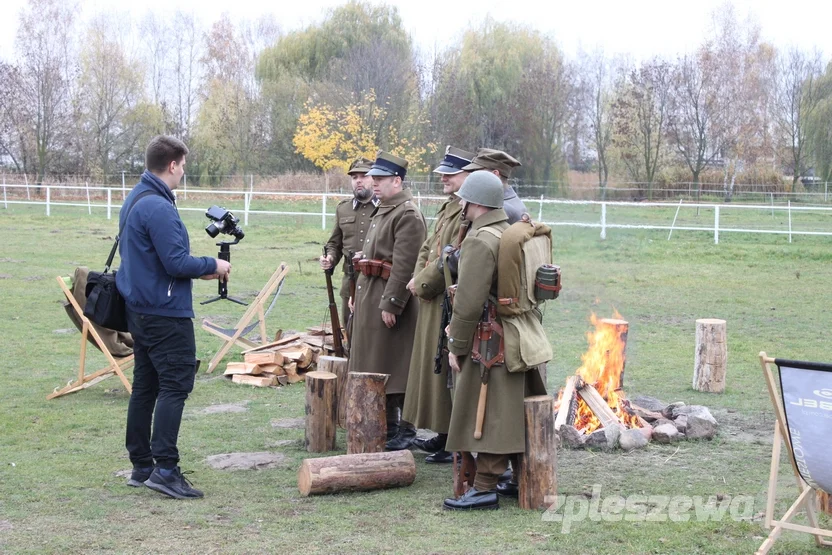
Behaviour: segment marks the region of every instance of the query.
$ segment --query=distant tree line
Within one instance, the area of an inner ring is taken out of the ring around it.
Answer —
[[[702,182],[718,179],[728,200],[740,179],[777,183],[800,189],[802,176],[812,174],[824,182],[832,177],[832,68],[817,51],[779,50],[762,39],[759,25],[739,18],[729,3],[713,14],[711,28],[695,51],[670,59],[655,58],[637,62],[596,51],[567,58],[553,38],[525,26],[489,20],[464,32],[459,41],[442,51],[425,53],[413,43],[395,7],[351,1],[331,11],[322,21],[299,31],[282,32],[275,16],[244,22],[223,17],[207,27],[192,15],[178,12],[172,20],[152,14],[135,23],[104,12],[81,26],[76,5],[62,0],[33,0],[20,12],[13,59],[0,60],[0,163],[7,171],[24,172],[41,181],[48,175],[82,174],[97,177],[142,170],[144,146],[155,133],[179,136],[190,146],[189,173],[209,185],[216,175],[339,171],[358,155],[372,157],[379,147],[409,158],[415,172],[427,172],[446,143],[472,150],[482,145],[505,150],[523,162],[514,175],[524,183],[565,183],[570,169],[595,175],[600,196],[612,179],[637,183],[646,198],[663,182],[689,182],[696,192]]]

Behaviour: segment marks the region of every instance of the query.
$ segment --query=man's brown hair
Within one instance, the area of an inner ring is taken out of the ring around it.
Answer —
[[[153,138],[150,142],[146,150],[145,161],[146,168],[152,172],[159,174],[164,173],[171,162],[180,162],[190,151],[183,142],[174,137],[164,135],[160,135]]]

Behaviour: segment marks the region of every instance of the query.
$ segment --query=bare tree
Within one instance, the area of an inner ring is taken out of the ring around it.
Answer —
[[[642,178],[646,183],[648,198],[652,198],[654,180],[662,157],[669,101],[670,75],[670,65],[663,61],[656,59],[642,64],[640,68],[632,70],[621,86],[615,106],[615,140],[621,152],[621,157],[632,178],[639,182]]]
[[[62,0],[30,0],[28,6],[21,12],[16,40],[16,44],[20,57],[22,94],[29,112],[28,116],[31,122],[35,157],[36,182],[40,184],[60,151],[61,142],[67,139],[71,125],[71,87],[74,82],[72,57],[73,51],[72,42],[75,6]]]
[[[826,81],[821,79],[823,68],[819,52],[810,55],[796,49],[792,49],[778,57],[776,68],[776,84],[774,121],[780,138],[790,155],[790,163],[793,168],[793,188],[797,183],[805,167],[805,163],[809,158],[807,135],[808,126],[825,94]]]
[[[673,71],[668,118],[668,131],[676,150],[691,172],[698,202],[700,195],[700,175],[703,169],[722,153],[722,140],[724,113],[729,109],[728,104],[731,99],[719,86],[721,84],[716,66],[717,62],[708,50],[704,49],[695,56],[684,56],[679,59]]]
[[[582,56],[580,63],[580,84],[583,101],[586,107],[588,123],[588,141],[594,147],[597,163],[598,182],[602,201],[606,198],[606,187],[609,179],[610,167],[610,149],[613,138],[613,122],[612,113],[614,93],[614,80],[616,76],[616,63],[604,55],[603,51],[598,50],[592,54]]]

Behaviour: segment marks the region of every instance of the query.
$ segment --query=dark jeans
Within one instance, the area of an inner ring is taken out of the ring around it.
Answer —
[[[195,344],[193,323],[190,318],[177,318],[140,314],[128,310],[128,328],[134,340],[134,371],[133,388],[128,407],[126,433],[126,445],[132,464],[143,467],[152,466],[154,461],[162,468],[173,468],[179,463],[177,440],[185,401],[193,388],[196,369]]]

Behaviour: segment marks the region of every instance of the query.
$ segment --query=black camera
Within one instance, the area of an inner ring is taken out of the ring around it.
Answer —
[[[214,205],[209,208],[204,215],[212,221],[205,229],[205,230],[211,238],[215,238],[220,232],[233,236],[238,241],[242,240],[245,235],[244,231],[238,226],[239,218],[235,217],[232,213],[224,208]]]

